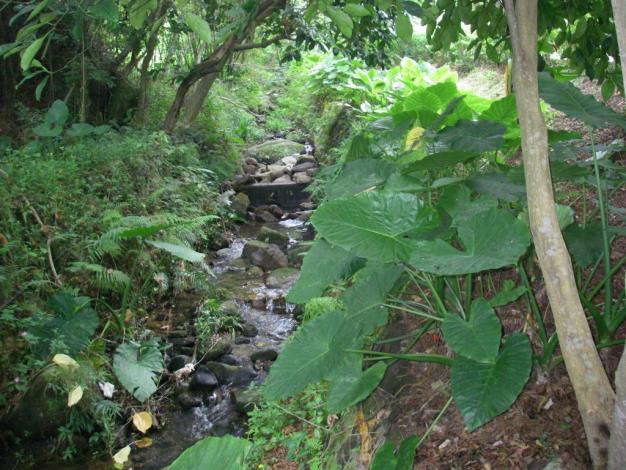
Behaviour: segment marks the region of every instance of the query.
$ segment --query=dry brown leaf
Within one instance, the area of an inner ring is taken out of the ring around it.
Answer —
[[[153,440],[149,437],[144,437],[141,439],[136,441],[135,444],[138,448],[145,448],[149,447],[153,444]]]

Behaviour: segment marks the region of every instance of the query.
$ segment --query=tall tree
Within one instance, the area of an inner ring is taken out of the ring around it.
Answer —
[[[606,468],[608,460],[608,445],[614,399],[614,394],[598,354],[578,293],[570,257],[560,230],[556,212],[549,162],[547,130],[540,107],[537,69],[538,65],[537,40],[537,0],[504,1],[513,50],[513,80],[522,138],[522,149],[531,229],[537,255],[546,287],[565,364],[576,395],[579,409],[582,418],[593,463],[596,468]]]

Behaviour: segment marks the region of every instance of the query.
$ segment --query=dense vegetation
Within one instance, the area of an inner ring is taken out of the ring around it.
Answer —
[[[251,149],[280,140],[315,149],[315,179],[307,188],[316,210],[300,214],[315,231],[314,241],[298,243],[300,274],[285,298],[300,324],[269,369],[265,382],[245,390],[252,398],[239,436],[206,437],[187,449],[167,468],[347,468],[400,469],[487,465],[541,465],[567,458],[558,451],[558,422],[540,438],[547,443],[527,457],[501,461],[497,450],[470,462],[468,449],[483,445],[481,430],[498,430],[514,406],[535,415],[554,406],[551,395],[527,405],[540,387],[571,387],[570,408],[558,405],[550,412],[574,429],[576,449],[586,440],[588,451],[562,464],[617,469],[626,464],[626,360],[622,358],[626,312],[624,85],[621,64],[626,58],[626,33],[620,0],[581,2],[491,1],[287,1],[45,0],[3,3],[0,9],[0,296],[2,464],[23,469],[50,460],[54,468],[98,462],[118,468],[131,467],[135,454],[159,444],[161,422],[185,376],[223,341],[239,338],[246,324],[210,265],[250,220],[261,220],[248,199],[241,209],[238,177],[248,182]],[[195,338],[190,369],[172,369],[171,339],[162,325],[191,309]],[[248,267],[240,268],[269,285],[270,273]],[[449,440],[462,438],[455,455],[444,457]],[[428,438],[442,431],[446,440],[428,445]],[[421,413],[433,399],[434,413]],[[413,387],[431,395],[416,398]]]

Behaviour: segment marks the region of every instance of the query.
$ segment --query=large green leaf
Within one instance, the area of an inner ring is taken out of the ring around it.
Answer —
[[[89,305],[90,299],[86,297],[76,297],[67,293],[58,293],[48,301],[48,307],[54,311],[54,315],[40,314],[33,316],[33,325],[28,329],[29,334],[37,338],[34,348],[36,355],[43,358],[54,352],[66,352],[70,355],[75,355],[86,346],[93,335],[99,323],[99,318],[96,312]],[[66,350],[58,351],[53,346],[61,343],[66,346]]]
[[[24,51],[21,56],[20,65],[23,71],[27,71],[30,67],[33,60],[35,56],[42,46],[46,36],[43,36],[33,41]]]
[[[396,31],[399,38],[407,42],[411,41],[413,33],[413,27],[410,20],[408,16],[403,14],[399,14],[396,18]]]
[[[573,118],[580,120],[589,125],[596,128],[604,127],[608,124],[612,124],[626,129],[626,118],[616,113],[611,109],[596,100],[593,96],[583,94],[572,84],[559,82],[553,79],[548,72],[541,72],[539,75],[539,86],[541,98],[558,110]]]
[[[369,265],[358,273],[354,285],[345,291],[342,298],[347,310],[347,320],[345,324],[354,335],[363,336],[371,334],[374,329],[387,323],[388,317],[388,311],[382,306],[386,297],[393,288],[404,270],[400,264],[389,264],[387,265]]]
[[[498,173],[486,173],[484,174],[477,174],[467,179],[465,182],[473,191],[493,195],[502,200],[511,202],[519,200],[521,198],[525,197],[526,193],[525,186],[514,182],[508,179],[504,174]]]
[[[407,238],[408,235],[433,229],[437,224],[437,217],[435,212],[423,204],[416,196],[404,193],[384,192],[370,192],[359,194],[353,197],[336,199],[320,206],[312,217],[312,222],[320,234],[330,242],[344,248],[361,257],[382,262],[407,260],[412,250],[413,242]]]
[[[517,118],[517,114],[515,96],[513,95],[509,95],[492,103],[488,109],[481,114],[481,119],[507,124],[516,122]]]
[[[470,315],[467,321],[455,314],[450,314],[446,316],[441,326],[444,337],[449,346],[458,354],[479,362],[492,363],[497,356],[501,338],[501,324],[490,305],[485,299],[480,298],[472,302]]]
[[[478,213],[494,208],[498,208],[498,200],[489,195],[484,195],[471,201],[471,191],[463,184],[446,187],[441,193],[439,199],[438,206],[446,211],[458,225],[460,221],[474,217]]]
[[[354,332],[344,326],[346,317],[342,312],[334,311],[313,319],[300,327],[287,343],[276,361],[271,368],[264,387],[264,392],[267,397],[273,399],[285,398],[301,391],[309,384],[326,378],[336,370],[342,367],[355,353],[346,353],[345,349],[357,348],[360,344],[354,336]]]
[[[504,134],[506,130],[505,126],[501,124],[488,121],[479,121],[461,120],[453,127],[446,128],[437,134],[437,142],[444,145],[451,150],[460,150],[466,152],[485,152],[497,150],[504,144]]]
[[[530,234],[526,225],[504,210],[494,208],[478,213],[472,217],[455,222],[460,241],[464,248],[463,252],[441,240],[419,242],[410,258],[410,263],[417,269],[441,275],[454,275],[478,272],[491,269],[496,269],[516,263],[520,256],[524,254],[530,243]]]
[[[520,393],[528,379],[532,364],[532,350],[527,337],[520,333],[513,333],[506,340],[494,363],[482,363],[460,356],[454,359],[451,374],[451,382],[452,394],[456,405],[463,416],[467,428],[472,431],[508,409]]]
[[[352,37],[352,33],[354,25],[350,15],[339,9],[327,5],[325,11],[328,16],[336,25],[342,34],[348,38]]]
[[[327,406],[329,412],[334,413],[340,412],[353,405],[358,403],[363,400],[373,392],[384,377],[387,367],[386,363],[380,362],[363,372],[358,369],[357,374],[342,374],[333,379],[329,392]]]
[[[371,470],[412,470],[414,462],[416,448],[421,439],[417,436],[410,436],[402,441],[396,455],[395,456],[393,451],[394,445],[392,441],[386,441],[377,451],[372,462]]]
[[[406,173],[410,173],[418,171],[440,170],[460,163],[464,163],[478,156],[479,154],[475,152],[467,152],[459,150],[452,150],[454,151],[449,151],[428,155],[422,159],[408,165],[402,170]]]
[[[184,451],[171,465],[167,467],[167,470],[202,470],[209,469],[232,470],[244,470],[248,468],[245,464],[246,457],[252,448],[252,443],[246,440],[232,436],[226,436],[222,437],[208,437],[199,441]]]
[[[185,22],[190,29],[199,36],[199,38],[207,44],[210,45],[213,43],[213,36],[209,25],[203,18],[191,13],[189,13],[184,15]]]
[[[154,340],[143,344],[138,344],[130,342],[118,346],[113,359],[113,370],[121,385],[141,403],[145,401],[157,390],[157,386],[160,374],[163,372],[163,361],[162,354]]]
[[[597,223],[593,223],[588,225],[584,228],[578,225],[572,225],[564,231],[564,237],[568,248],[575,262],[581,267],[585,267],[599,259],[603,252],[603,230],[601,225]]]
[[[389,176],[394,170],[394,166],[390,163],[386,161],[378,159],[359,159],[346,164],[336,179],[328,183],[325,187],[325,191],[329,199],[351,195],[372,187],[377,186],[385,182]]]
[[[318,239],[304,257],[299,279],[287,294],[287,301],[291,303],[304,303],[312,298],[321,296],[327,287],[335,281],[348,276],[362,266],[362,260],[340,247],[332,245],[322,239]]]
[[[205,261],[205,254],[196,251],[186,246],[169,243],[161,241],[150,240],[146,240],[147,243],[157,248],[162,249],[168,252],[174,256],[187,261],[194,263],[199,263]]]

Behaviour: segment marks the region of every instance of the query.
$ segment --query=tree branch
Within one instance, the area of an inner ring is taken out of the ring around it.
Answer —
[[[272,38],[261,42],[255,43],[248,43],[242,44],[235,46],[234,50],[238,52],[258,48],[264,48],[268,46],[279,42],[284,39],[287,39],[287,37],[283,35],[278,35]]]

